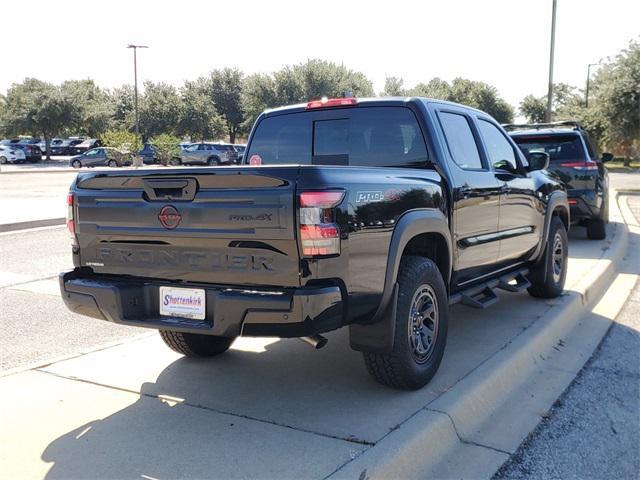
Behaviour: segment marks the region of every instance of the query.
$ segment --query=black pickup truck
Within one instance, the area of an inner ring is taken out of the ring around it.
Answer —
[[[168,169],[79,173],[68,196],[68,225],[73,241],[74,270],[60,274],[61,294],[69,310],[117,323],[158,329],[167,346],[188,356],[214,356],[227,350],[238,336],[299,337],[319,349],[327,342],[320,334],[348,325],[352,349],[362,351],[368,371],[381,383],[403,389],[421,388],[434,376],[445,350],[449,306],[457,302],[482,309],[498,300],[494,290],[527,291],[535,297],[555,297],[562,293],[567,267],[568,197],[559,180],[545,170],[550,159],[545,152],[525,157],[501,127],[486,113],[452,103],[425,99],[368,99],[340,98],[271,110],[260,115],[251,133],[243,165],[217,168]]]

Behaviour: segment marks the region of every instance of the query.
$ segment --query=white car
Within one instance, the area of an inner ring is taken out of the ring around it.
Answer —
[[[18,148],[14,148],[9,145],[0,145],[0,164],[24,162],[26,159],[24,151]]]

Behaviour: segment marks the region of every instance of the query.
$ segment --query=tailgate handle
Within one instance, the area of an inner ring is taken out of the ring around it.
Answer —
[[[193,200],[195,196],[197,183],[195,179],[174,179],[158,180],[144,179],[144,188],[147,200],[156,201],[178,200],[187,201]]]

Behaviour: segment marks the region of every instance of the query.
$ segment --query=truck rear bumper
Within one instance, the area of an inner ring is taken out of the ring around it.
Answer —
[[[69,310],[87,316],[125,325],[230,337],[251,336],[299,337],[333,330],[343,325],[343,308],[342,297],[339,287],[333,286],[306,288],[268,288],[252,289],[248,287],[193,284],[185,285],[140,278],[127,278],[88,274],[77,269],[72,271],[61,273],[59,279],[62,298]],[[202,320],[163,316],[159,314],[159,287],[169,285],[177,287],[200,288],[206,291],[206,318]]]

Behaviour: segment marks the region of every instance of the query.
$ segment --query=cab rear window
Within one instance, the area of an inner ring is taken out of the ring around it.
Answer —
[[[409,108],[399,107],[361,107],[317,112],[303,112],[264,118],[260,123],[252,139],[246,159],[247,163],[274,164],[390,166],[406,167],[423,165],[427,160],[427,152],[423,136],[413,112]]]

